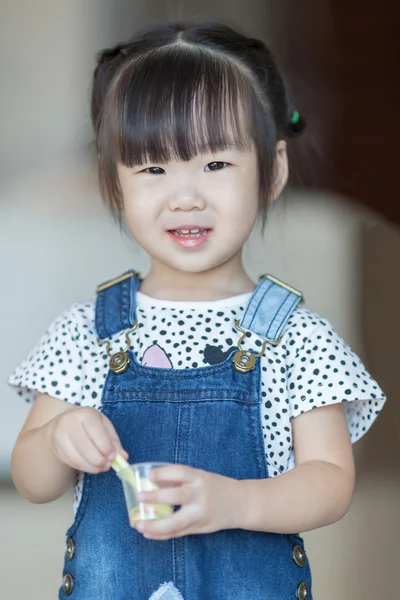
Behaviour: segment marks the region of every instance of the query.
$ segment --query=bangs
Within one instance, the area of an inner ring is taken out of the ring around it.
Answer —
[[[186,44],[178,43],[154,50],[124,65],[113,81],[105,105],[105,113],[99,133],[100,152],[114,156],[117,161],[128,167],[152,163],[165,163],[171,160],[188,161],[200,153],[214,153],[233,146],[241,150],[247,150],[257,135],[255,128],[258,119],[254,118],[255,103],[260,104],[249,72],[229,57]]]

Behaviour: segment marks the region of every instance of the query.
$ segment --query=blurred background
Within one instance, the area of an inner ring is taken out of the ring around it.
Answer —
[[[221,19],[267,41],[275,51],[292,84],[300,111],[310,124],[296,171],[301,175],[293,183],[271,213],[264,239],[256,233],[246,249],[246,263],[252,276],[269,271],[305,291],[306,306],[326,316],[361,357],[390,400],[367,436],[355,446],[358,475],[354,503],[342,522],[304,536],[314,571],[315,600],[371,600],[398,596],[397,556],[400,533],[400,414],[398,385],[400,324],[399,309],[400,213],[398,200],[399,78],[399,20],[396,3],[346,0],[290,0],[187,0],[180,2],[157,0],[57,0],[0,0],[0,58],[1,80],[0,111],[0,245],[1,275],[0,314],[2,341],[0,348],[0,547],[1,599],[55,600],[60,583],[64,549],[64,534],[72,519],[72,504],[69,495],[47,506],[32,506],[15,492],[10,481],[9,464],[12,447],[29,408],[6,384],[7,376],[32,348],[52,320],[75,301],[92,299],[96,284],[132,267],[146,273],[147,258],[129,238],[122,236],[100,200],[90,146],[92,138],[89,115],[90,86],[96,51],[126,38],[146,22],[168,18]]]

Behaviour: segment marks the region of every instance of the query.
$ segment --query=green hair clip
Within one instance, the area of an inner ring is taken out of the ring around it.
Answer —
[[[299,122],[300,118],[300,115],[298,111],[294,110],[292,114],[292,116],[290,122],[291,125],[295,125]]]

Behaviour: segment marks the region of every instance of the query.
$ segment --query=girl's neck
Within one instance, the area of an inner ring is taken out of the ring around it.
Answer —
[[[234,261],[230,261],[211,270],[195,273],[179,271],[158,262],[152,261],[150,271],[141,284],[139,291],[151,297],[164,300],[177,301],[212,301],[252,292],[254,288],[254,283],[245,272],[240,255]]]

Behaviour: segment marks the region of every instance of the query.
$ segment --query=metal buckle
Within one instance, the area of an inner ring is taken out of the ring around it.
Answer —
[[[130,359],[127,353],[129,351],[131,343],[130,341],[129,334],[135,331],[138,327],[138,322],[135,320],[133,327],[126,331],[125,336],[127,345],[125,349],[112,355],[110,351],[111,345],[108,339],[101,340],[97,337],[97,343],[101,346],[106,343],[106,352],[109,358],[110,358],[109,365],[110,370],[118,374],[124,373],[128,368],[130,363]]]
[[[240,327],[239,320],[236,320],[235,325],[237,330],[243,334],[240,338],[237,345],[238,349],[233,358],[234,367],[238,371],[242,373],[246,373],[255,369],[256,363],[256,359],[260,357],[264,354],[266,346],[269,340],[264,340],[261,351],[259,353],[255,353],[250,351],[244,351],[241,346],[242,343],[246,337],[246,331]]]
[[[269,280],[274,283],[282,287],[288,291],[300,297],[301,299],[299,304],[303,304],[305,300],[302,292],[292,287],[275,277],[271,275],[267,274],[264,274],[259,276],[258,280],[260,281],[264,278]]]
[[[126,273],[112,280],[108,281],[103,284],[99,285],[96,289],[96,293],[98,293],[123,281],[132,277],[137,276],[141,279],[141,273],[140,273],[136,271],[132,273]]]

